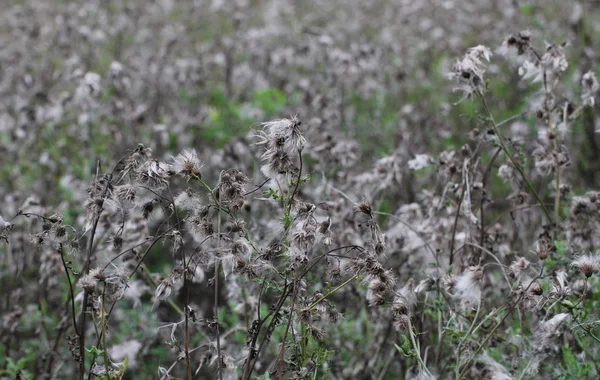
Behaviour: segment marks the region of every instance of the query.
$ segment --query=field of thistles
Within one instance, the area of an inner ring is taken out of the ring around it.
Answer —
[[[600,9],[596,1],[430,0],[323,1],[301,0],[159,0],[9,1],[0,7],[0,379],[159,379],[278,380],[287,379],[598,379],[600,375],[600,87]]]

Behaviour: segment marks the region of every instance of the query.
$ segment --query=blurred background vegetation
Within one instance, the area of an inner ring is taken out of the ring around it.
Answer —
[[[359,167],[366,167],[403,145],[406,156],[463,146],[472,128],[481,128],[482,111],[478,103],[468,100],[452,105],[459,100],[445,74],[466,48],[483,43],[494,51],[508,34],[529,28],[537,41],[565,42],[570,65],[566,78],[577,78],[597,65],[600,40],[600,8],[595,1],[397,0],[358,1],[180,0],[128,1],[123,0],[49,1],[5,0],[0,7],[0,213],[6,220],[24,205],[43,205],[65,213],[65,224],[75,223],[84,213],[85,188],[96,172],[98,161],[106,169],[139,143],[150,146],[159,159],[193,146],[209,166],[219,170],[218,155],[235,156],[258,122],[297,114],[304,121],[308,138],[314,147],[335,140],[347,145],[340,148],[353,152]],[[8,273],[7,245],[0,246],[0,289],[12,289],[0,295],[0,313],[6,318],[2,330],[12,332],[0,339],[0,377],[13,378],[20,368],[33,379],[40,353],[48,350],[53,328],[61,322],[37,289],[38,268],[21,265],[15,276]],[[500,57],[494,57],[488,73],[489,102],[498,121],[512,118],[528,128],[523,138],[536,137],[536,115],[529,112],[529,99],[542,85],[522,82],[515,64]],[[573,187],[575,194],[597,184],[600,167],[596,108],[589,108],[575,124],[575,143],[578,148]],[[122,324],[114,339],[145,341],[144,332],[158,328],[159,322],[145,302],[139,309],[121,310],[138,330]],[[343,321],[334,337],[359,343],[370,339],[369,313],[361,309],[356,318]],[[156,378],[156,363],[168,364],[169,348],[150,344],[144,361],[124,379]],[[400,203],[415,200],[408,187],[402,200],[395,194],[382,195],[378,203],[380,210],[393,212]],[[149,267],[155,272],[172,264],[158,249],[150,255]],[[577,98],[579,80],[566,80],[562,93]],[[240,322],[224,307],[221,319],[226,330]],[[506,195],[507,186],[493,175],[491,194]],[[7,324],[15,300],[26,300],[12,326]],[[56,284],[63,302],[67,300],[68,290],[63,282]],[[341,349],[341,361],[354,356]],[[322,170],[334,174],[338,168],[325,166]],[[195,335],[192,344],[199,344],[203,337]]]

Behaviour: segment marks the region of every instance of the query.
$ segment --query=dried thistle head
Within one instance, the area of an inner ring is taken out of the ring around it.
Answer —
[[[51,233],[54,240],[61,243],[67,241],[68,237],[68,233],[67,226],[63,224],[61,219],[61,221],[53,224],[52,230],[51,228]]]
[[[571,266],[578,269],[586,278],[590,277],[596,272],[600,269],[600,260],[597,255],[581,255],[571,263]]]
[[[523,257],[519,257],[510,265],[509,269],[510,273],[513,278],[518,278],[521,274],[522,273],[528,269],[530,265],[529,261]]]
[[[473,307],[480,301],[481,293],[481,282],[484,276],[483,268],[479,266],[471,266],[464,271],[456,280],[454,285],[455,295],[461,303],[461,307],[465,310]]]
[[[373,216],[371,203],[365,199],[363,199],[355,204],[355,209],[358,211],[370,217],[371,219]]]
[[[84,291],[88,293],[92,293],[95,289],[98,282],[104,281],[104,275],[100,268],[92,269],[86,274],[81,277],[78,283],[79,286],[84,289]]]
[[[415,293],[428,292],[434,290],[434,286],[435,286],[437,282],[435,278],[429,277],[419,282],[419,283],[415,289]]]
[[[146,161],[151,158],[152,154],[152,150],[150,148],[146,148],[141,142],[136,148],[124,161],[124,165],[123,173],[125,174],[136,171],[142,163]]]
[[[313,312],[307,307],[302,309],[301,309],[299,313],[299,319],[305,323],[308,324],[312,323],[313,317]]]
[[[226,202],[232,210],[239,210],[244,204],[246,191],[245,186],[249,182],[249,178],[237,169],[227,169],[229,170],[222,171],[219,177],[219,181],[217,185],[217,196],[221,202]]]
[[[208,212],[208,207],[202,207],[202,208],[195,210],[193,216],[189,219],[189,223],[191,224],[193,232],[198,235],[202,238],[213,235],[215,230],[213,222]]]
[[[136,187],[131,184],[127,184],[123,185],[115,186],[114,193],[114,197],[122,202],[134,202],[136,197],[137,191]]]
[[[394,327],[398,332],[405,333],[409,331],[411,324],[410,319],[410,315],[406,314],[401,314],[394,318],[394,319],[393,323]]]
[[[169,178],[172,173],[169,169],[169,166],[156,160],[148,160],[141,165],[137,170],[137,180],[152,189],[157,190],[164,189],[168,184]]]
[[[297,169],[294,161],[307,143],[300,130],[301,122],[295,117],[288,119],[281,119],[268,122],[262,123],[263,130],[255,133],[259,140],[257,144],[267,147],[262,157],[263,163],[261,170],[267,177],[274,178],[280,175],[297,173]]]
[[[263,153],[263,164],[261,168],[262,173],[269,178],[275,178],[280,175],[284,175],[289,173],[293,173],[297,171],[296,165],[288,153],[282,150],[271,150]]]
[[[554,271],[554,283],[551,290],[550,295],[557,298],[562,298],[567,296],[571,294],[571,290],[568,285],[567,276],[566,270],[561,269]]]
[[[0,239],[3,239],[8,240],[8,237],[12,228],[12,224],[11,223],[6,221],[0,216]]]
[[[105,277],[104,281],[105,285],[105,290],[104,290],[106,298],[111,302],[113,302],[122,298],[128,285],[129,276],[120,273],[114,273]]]
[[[343,315],[334,307],[336,306],[330,305],[332,306],[328,307],[327,312],[328,318],[330,323],[336,324],[341,320],[343,319]]]
[[[313,325],[310,326],[310,331],[311,335],[316,341],[321,342],[324,340],[326,334],[324,330],[316,327]]]
[[[503,42],[501,49],[501,53],[506,53],[509,49],[513,48],[517,50],[517,54],[521,55],[527,51],[530,46],[531,40],[531,31],[527,30],[523,30],[516,34],[512,34],[506,38]]]
[[[153,309],[158,301],[163,300],[169,298],[172,292],[173,288],[173,282],[171,278],[168,278],[160,282],[155,291],[155,300],[154,302]]]
[[[548,232],[544,230],[539,236],[535,244],[535,252],[541,260],[545,260],[555,249],[554,244]]]
[[[563,45],[548,44],[545,54],[541,57],[541,62],[544,67],[551,76],[555,77],[566,71],[568,67],[568,62],[564,53]]]
[[[189,150],[185,150],[178,155],[171,158],[172,161],[170,167],[173,172],[178,175],[182,177],[188,181],[192,179],[201,179],[201,169],[203,166],[202,162],[199,159],[195,150],[191,149]]]
[[[584,103],[584,104],[588,104],[593,107],[595,104],[595,95],[600,88],[600,84],[599,84],[595,74],[593,71],[589,71],[582,76],[581,84],[583,89],[583,93],[582,93],[581,97]]]
[[[553,342],[562,334],[559,328],[563,322],[569,317],[569,313],[560,313],[550,319],[539,324],[533,336],[534,348],[536,353],[545,353],[553,349]]]
[[[262,123],[263,131],[269,147],[281,148],[290,154],[296,151],[302,150],[306,142],[305,138],[302,135],[300,128],[302,122],[295,116],[288,119],[280,119]]]
[[[449,78],[454,80],[460,85],[454,90],[463,92],[464,94],[462,99],[469,98],[472,94],[484,92],[484,80],[483,76],[487,68],[486,60],[488,63],[492,54],[489,48],[479,44],[478,46],[468,49],[462,60],[457,60],[452,69],[449,75]]]

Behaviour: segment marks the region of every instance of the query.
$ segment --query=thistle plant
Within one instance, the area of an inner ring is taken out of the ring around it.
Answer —
[[[598,287],[600,232],[598,104],[596,8],[587,3],[448,1],[433,6],[424,2],[327,3],[276,1],[159,1],[150,3],[91,0],[81,4],[21,2],[5,6],[0,34],[0,151],[4,160],[0,172],[0,378],[23,379],[374,379],[472,379],[597,378],[599,356]]]

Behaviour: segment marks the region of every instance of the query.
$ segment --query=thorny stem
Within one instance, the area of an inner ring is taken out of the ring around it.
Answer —
[[[452,266],[453,262],[454,254],[454,247],[457,227],[458,221],[460,214],[460,209],[462,205],[466,191],[466,188],[467,184],[465,183],[462,188],[461,197],[457,206],[457,210],[455,216],[452,233],[450,249],[449,266]]]
[[[292,303],[284,335],[282,339],[281,347],[278,359],[276,363],[279,362],[280,366],[279,371],[279,380],[283,380],[284,372],[284,360],[286,341],[289,330],[293,316],[294,309],[296,301],[297,293],[297,281],[293,281],[293,290]]]
[[[299,167],[298,176],[295,185],[294,189],[288,201],[288,206],[287,215],[289,216],[291,212],[291,208],[293,203],[293,199],[298,189],[301,179],[303,166],[302,153],[302,149],[298,149],[299,163]]]
[[[538,204],[528,204],[526,205],[518,206],[511,209],[505,211],[501,213],[487,226],[486,227],[485,231],[492,227],[497,223],[504,217],[509,214],[512,216],[512,213],[517,211],[539,207],[542,205]]]
[[[184,271],[183,280],[184,281],[183,290],[185,294],[184,316],[185,324],[185,336],[184,341],[187,376],[188,380],[192,380],[191,364],[190,360],[189,351],[189,314],[188,310],[189,300],[189,286],[187,277],[188,275],[188,263],[186,262],[185,249],[181,246],[181,256],[183,264]],[[181,222],[177,210],[177,206],[176,206],[172,192],[170,186],[166,186],[169,193],[170,201],[176,220],[178,226]],[[177,252],[173,252],[174,254]]]
[[[488,175],[492,167],[495,160],[503,149],[498,148],[490,160],[482,176],[482,187],[481,191],[480,212],[480,238],[479,245],[484,247],[485,232],[486,232],[485,228],[484,211],[484,205],[486,200],[485,191],[487,183]]]
[[[102,272],[103,272],[116,260],[129,252],[130,252],[136,248],[146,244],[149,240],[146,240],[126,249],[122,251],[116,255],[102,268]],[[147,239],[149,238],[148,236]]]
[[[552,218],[549,212],[541,198],[525,174],[519,163],[517,163],[506,145],[502,136],[498,128],[494,118],[481,91],[477,91],[477,94],[479,97],[485,110],[489,117],[492,127],[500,145],[502,149],[513,165],[517,170],[527,185],[532,194],[533,194],[539,203],[547,219],[552,223]]]
[[[170,227],[154,239],[150,245],[144,252],[136,265],[136,267],[134,268],[128,278],[132,278],[142,264],[146,256],[155,244],[160,240],[168,233],[176,227],[181,223],[182,223],[186,220],[184,219],[178,223]]]
[[[549,111],[547,111],[548,123],[550,131],[554,134],[555,138],[553,140],[552,138],[555,153],[557,156],[555,159],[557,160],[556,164],[555,195],[555,203],[554,207],[556,228],[554,230],[554,238],[556,241],[558,230],[558,225],[560,221],[560,164],[558,161],[558,151],[559,153],[558,144],[556,138],[558,138],[557,134],[552,127],[551,117],[550,119]],[[563,111],[563,121],[566,126],[567,120],[567,108],[568,104],[565,104]]]
[[[540,55],[532,46],[528,46],[530,50],[536,57],[540,66],[543,67],[543,86],[546,97],[544,103],[546,114],[549,133],[553,136],[552,140],[555,155],[558,153],[558,145],[556,140],[558,136],[552,124],[550,113],[551,112],[547,95],[552,92],[548,85],[547,74],[546,70],[542,61],[542,57]],[[556,227],[558,227],[560,212],[560,166],[558,162],[556,162],[555,197],[555,201],[554,210]],[[565,104],[563,112],[564,112],[564,117],[563,115],[565,126],[567,122],[567,108],[568,104]],[[558,230],[558,228],[554,228],[554,238],[556,241]]]
[[[328,297],[335,293],[349,283],[358,277],[359,276],[355,274],[347,280],[318,299],[309,305],[308,308],[311,309],[318,305],[320,303]]]
[[[59,246],[58,250],[60,254],[62,263],[65,270],[65,273],[68,280],[69,286],[70,297],[72,312],[72,319],[74,328],[77,335],[79,336],[79,331],[77,327],[76,318],[75,304],[74,301],[73,286],[69,273],[67,265],[64,258],[64,255],[62,243]]]
[[[255,192],[262,188],[265,184],[271,180],[271,178],[267,178],[264,182],[259,185],[255,187],[256,188],[250,191],[245,193],[244,196],[246,196]]]
[[[80,371],[80,379],[83,380],[85,373],[85,342],[86,320],[87,315],[86,312],[88,297],[88,292],[86,291],[83,298],[81,321],[80,328],[81,326],[81,332],[79,336],[80,362],[79,373]],[[103,203],[97,213],[97,215],[95,216],[88,243],[87,255],[83,270],[84,275],[88,273],[94,245],[94,239],[96,231],[103,208]],[[106,183],[103,190],[102,199],[103,201],[106,197],[112,176],[112,174],[106,177]],[[97,171],[96,176],[96,180],[99,173]],[[98,167],[99,169],[99,162]]]
[[[496,331],[504,322],[512,312],[517,306],[521,300],[526,294],[529,289],[533,283],[543,276],[543,267],[542,265],[539,275],[531,281],[527,287],[506,313],[503,317],[492,329],[488,334],[484,340],[478,347],[474,353],[472,354],[467,362],[464,366],[463,370],[457,378],[457,380],[462,379],[468,370],[471,363],[476,356],[483,348]]]
[[[257,359],[265,343],[270,340],[269,335],[275,322],[275,317],[292,291],[286,283],[281,296],[274,307],[264,318],[259,320],[256,330],[249,345],[249,353],[244,366],[244,371],[242,376],[242,380],[248,380],[250,377]],[[298,278],[298,280],[303,278],[320,260],[333,252],[345,249],[354,250],[352,249],[362,250],[362,247],[354,245],[349,245],[335,248],[330,250],[316,259],[302,272]],[[261,343],[257,351],[255,353],[255,348],[259,333],[267,319],[272,316],[273,317],[267,329],[266,335],[264,339]]]
[[[102,339],[102,337],[101,333],[99,333],[97,324],[94,313],[91,313],[91,317],[92,319],[93,325],[97,339],[96,340],[95,347],[101,347]],[[91,380],[93,374],[92,373],[93,366],[96,362],[96,358],[97,352],[93,354],[90,367],[88,371],[88,375],[87,380]]]
[[[83,380],[85,375],[85,342],[86,320],[86,312],[88,297],[88,293],[84,292],[82,307],[80,328],[79,341],[80,362],[79,369],[79,378]],[[82,275],[88,274],[92,254],[94,249],[94,240],[101,213],[104,205],[102,204],[97,214],[94,219],[88,243],[86,260],[83,268]],[[106,184],[105,185],[102,194],[102,201],[106,198],[109,188],[112,183],[112,178],[117,168],[126,158],[130,156],[133,152],[130,152],[122,157],[113,167],[110,173],[105,175]],[[97,166],[95,180],[97,180],[100,173],[100,161],[98,161]]]
[[[456,350],[457,360],[456,373],[458,376],[458,372],[460,367],[460,361],[461,351],[462,347],[466,340],[466,339],[470,337],[477,321],[481,307],[481,298],[480,296],[479,300],[474,318],[467,331],[463,337],[460,341]]]
[[[222,360],[221,356],[220,335],[220,331],[218,315],[218,307],[219,285],[219,266],[220,262],[217,260],[215,264],[214,285],[214,314],[216,330],[216,338],[218,361],[218,379],[222,380]],[[217,244],[217,248],[219,248],[221,241],[221,216],[222,210],[220,201],[218,201],[217,206],[218,206],[217,223],[217,231],[218,237]]]
[[[281,363],[280,368],[280,373],[279,378],[283,380],[283,360],[285,348],[285,340],[286,340],[291,322],[297,291],[296,281],[294,281],[293,286],[294,292],[293,294],[292,305],[288,321],[283,339],[281,349],[278,360]],[[298,149],[299,165],[298,175],[295,183],[294,188],[290,196],[287,201],[287,210],[286,215],[289,217],[292,207],[294,198],[298,190],[300,182],[301,182],[303,165],[302,154],[302,149]],[[252,348],[248,357],[249,359],[252,354]],[[287,232],[289,227],[287,224],[285,227]],[[262,342],[259,348],[259,353],[262,346]],[[302,277],[307,273],[305,272],[301,277]],[[244,371],[244,377],[245,375],[247,371]],[[246,364],[249,365],[248,359]],[[261,186],[265,184],[266,180]],[[258,352],[256,355],[258,356]],[[254,364],[253,362],[252,368]],[[250,375],[248,372],[248,376]]]
[[[442,354],[442,347],[444,340],[445,330],[442,329],[442,322],[443,312],[441,308],[438,308],[438,338],[435,362],[435,367],[438,373],[442,373],[440,371],[440,361]]]
[[[104,284],[102,297],[101,312],[101,332],[102,348],[104,361],[104,365],[106,372],[108,378],[109,376],[109,364],[108,351],[106,341],[106,326],[107,322],[105,312],[105,290],[106,284]]]
[[[402,224],[416,234],[421,240],[426,248],[430,251],[437,263],[438,263],[438,259],[435,251],[427,241],[416,228],[412,226],[408,223],[395,215],[390,213],[377,211],[373,211],[373,214],[387,216]]]
[[[596,337],[591,330],[592,329],[587,328],[582,324],[580,323],[576,314],[574,313],[573,308],[568,308],[569,312],[573,317],[576,323],[591,337],[596,341],[599,343],[600,343],[600,338]]]
[[[218,358],[218,370],[219,380],[223,379],[222,378],[222,362],[221,355],[220,338],[220,334],[218,314],[218,302],[219,280],[219,260],[215,263],[214,286],[214,317],[216,333],[217,356]]]
[[[216,339],[218,362],[218,379],[222,380],[222,363],[220,341],[220,332],[218,316],[218,303],[219,281],[219,261],[217,260],[215,264],[214,283],[214,303],[213,307],[214,311],[214,317],[216,329]],[[217,233],[218,237],[217,244],[217,249],[220,245],[221,239],[221,213],[224,211],[219,200],[215,195],[214,191],[198,176],[193,176],[197,180],[206,188],[213,199],[218,210],[217,219]]]
[[[412,346],[413,346],[413,350],[418,361],[423,370],[430,376],[433,377],[433,376],[429,370],[421,357],[420,350],[420,348],[415,338],[415,334],[414,333],[412,324],[409,317],[408,324],[409,322],[408,331],[409,329],[409,334]]]
[[[576,308],[583,300],[586,296],[587,290],[587,277],[585,281],[584,279],[584,288],[582,293],[577,302],[577,303],[574,304],[572,308]]]
[[[258,322],[258,326],[255,332],[250,345],[248,356],[246,359],[242,380],[248,380],[250,377],[262,348],[266,341],[270,340],[270,333],[272,328],[275,323],[277,314],[292,290],[288,290],[288,285],[286,282],[282,293],[275,306],[265,317]],[[273,316],[270,323],[267,327],[266,335],[256,351],[255,348],[259,333],[267,319],[272,316]]]
[[[284,371],[283,370],[283,362],[284,354],[285,350],[286,340],[289,330],[293,316],[294,309],[297,292],[297,280],[294,283],[294,291],[292,299],[292,304],[288,321],[282,342],[282,346],[279,355],[278,361],[280,365],[279,376],[279,380],[283,380]],[[350,282],[358,277],[358,275],[355,275],[350,278],[315,301],[308,306],[308,309],[311,309],[346,285]],[[302,332],[301,343],[304,347],[304,329],[302,326]],[[304,360],[304,348],[302,356]]]
[[[9,221],[9,222],[13,222],[14,220],[15,219],[20,216],[25,216],[26,218],[30,218],[31,216],[39,218],[45,221],[48,221],[53,223],[54,221],[50,218],[34,213],[26,213],[21,210],[19,210]]]

